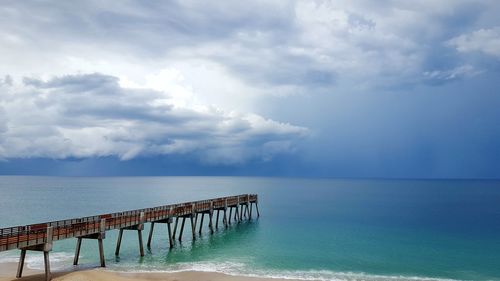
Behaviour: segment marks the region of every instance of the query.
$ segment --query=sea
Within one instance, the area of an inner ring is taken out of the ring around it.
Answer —
[[[193,242],[188,223],[182,243],[176,242],[174,249],[169,249],[166,225],[156,224],[151,248],[147,250],[144,257],[140,257],[136,231],[125,231],[119,258],[114,255],[118,231],[109,231],[104,241],[105,258],[108,270],[132,272],[160,272],[197,271],[220,272],[233,275],[271,277],[310,280],[500,280],[500,181],[488,180],[405,180],[274,178],[248,177],[67,177],[1,176],[0,181],[0,227],[14,226],[136,209],[217,197],[251,193],[258,193],[260,217],[256,218],[254,208],[253,219],[231,225],[226,229],[220,224],[214,234],[210,234],[206,222],[201,235]],[[72,269],[76,238],[55,242],[51,257],[52,270]],[[100,266],[96,240],[83,240],[79,268],[91,268]],[[35,252],[27,252],[27,267],[37,269],[43,269],[43,256]],[[19,250],[0,252],[0,262],[18,262]],[[148,223],[142,235],[146,243],[149,227]]]

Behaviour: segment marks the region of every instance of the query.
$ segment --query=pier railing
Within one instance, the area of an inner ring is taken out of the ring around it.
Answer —
[[[70,219],[14,227],[0,228],[0,252],[15,249],[19,249],[43,244],[49,241],[54,241],[94,234],[113,229],[119,229],[144,223],[158,221],[175,217],[180,217],[190,215],[194,213],[205,212],[214,209],[235,206],[243,204],[257,203],[257,194],[245,194],[243,195],[217,198],[205,200],[166,205],[150,208],[141,209]],[[49,228],[53,228],[51,232],[46,231]],[[52,237],[47,237],[50,232]]]

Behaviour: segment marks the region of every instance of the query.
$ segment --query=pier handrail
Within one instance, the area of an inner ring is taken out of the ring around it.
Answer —
[[[158,221],[159,220],[188,215],[194,212],[207,211],[213,208],[218,208],[232,206],[238,204],[245,204],[257,202],[257,194],[242,194],[242,195],[223,197],[205,200],[194,201],[177,204],[173,204],[133,210],[69,219],[19,226],[0,228],[0,252],[14,249],[43,244],[48,240],[47,233],[47,228],[52,227],[53,231],[50,241],[53,241],[97,233],[101,231],[101,220],[106,219],[104,225],[105,230],[119,229],[124,227],[137,225],[142,223]]]

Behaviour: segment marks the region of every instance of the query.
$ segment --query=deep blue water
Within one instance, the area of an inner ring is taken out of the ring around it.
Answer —
[[[283,276],[308,279],[317,278],[328,280],[374,280],[424,278],[472,280],[500,280],[500,181],[428,180],[343,180],[220,177],[124,177],[100,178],[24,177],[0,177],[0,227],[77,217],[243,193],[259,193],[260,219],[231,226],[227,231],[221,228],[212,236],[205,228],[201,238],[192,243],[188,226],[182,243],[169,252],[165,225],[156,225],[152,248],[143,259],[139,257],[136,232],[125,233],[119,260],[114,257],[116,231],[108,232],[105,242],[105,254],[109,269],[140,271],[208,270],[236,274],[270,276]],[[71,268],[75,239],[57,242],[51,256],[54,268]],[[97,246],[95,240],[83,242],[81,268],[98,266]],[[0,262],[17,261],[18,250],[0,253]],[[29,267],[41,267],[41,256],[30,253],[28,257]],[[143,237],[147,238],[147,227]]]

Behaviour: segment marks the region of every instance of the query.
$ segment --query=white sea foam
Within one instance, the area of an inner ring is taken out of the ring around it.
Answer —
[[[50,252],[50,265],[53,270],[63,270],[67,268],[71,267],[74,254],[65,252]],[[42,253],[34,252],[29,251],[26,256],[25,261],[25,266],[31,269],[36,269],[40,270],[44,269],[44,259]],[[0,253],[0,263],[17,263],[19,260],[19,252],[11,251]]]
[[[133,273],[156,272],[166,272],[170,273],[179,272],[191,271],[224,273],[229,275],[268,278],[293,279],[305,280],[354,281],[381,281],[385,280],[396,281],[458,281],[455,279],[448,279],[424,277],[412,276],[403,276],[375,275],[362,273],[348,272],[338,272],[327,270],[294,270],[254,269],[247,267],[244,263],[232,262],[195,262],[193,263],[177,263],[160,267],[157,265],[144,265],[139,268],[131,268],[124,264],[118,264],[113,266],[111,270],[116,271]]]
[[[110,263],[108,269],[112,271],[131,273],[143,273],[154,272],[159,273],[163,272],[170,273],[190,271],[207,272],[214,272],[237,276],[289,279],[332,281],[385,281],[383,280],[396,281],[457,281],[457,279],[452,279],[436,278],[413,276],[400,276],[380,275],[352,272],[339,272],[327,270],[289,270],[267,269],[255,269],[242,262],[213,262],[205,261],[203,262],[183,262],[168,264],[153,264],[143,263],[139,265],[127,262],[121,263]],[[63,252],[52,252],[50,255],[51,266],[53,270],[62,270],[72,268],[73,253]],[[42,270],[44,266],[43,254],[33,252],[26,255],[26,266],[31,269],[37,269]],[[19,254],[14,252],[5,252],[0,254],[0,263],[17,263],[19,260]]]

